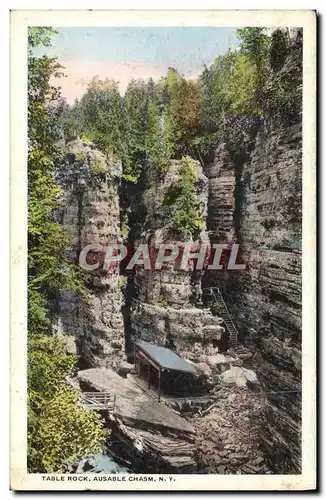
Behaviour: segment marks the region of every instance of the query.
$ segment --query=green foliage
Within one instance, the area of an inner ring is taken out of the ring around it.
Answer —
[[[75,103],[72,111],[79,120],[79,124],[81,127],[80,135],[85,134],[103,153],[108,155],[113,154],[117,156],[121,156],[123,149],[123,116],[122,99],[119,93],[117,83],[109,79],[101,80],[97,77],[94,77],[89,84],[85,93],[79,102]]]
[[[136,184],[138,180],[139,174],[139,172],[137,172],[137,175],[135,175],[131,173],[126,173],[126,170],[122,175],[123,178],[128,182],[133,183],[131,184]],[[126,169],[127,171],[132,169],[132,166],[129,162],[126,167]]]
[[[206,134],[210,134],[219,130],[222,126],[224,117],[228,112],[229,106],[229,102],[227,94],[228,84],[235,62],[237,56],[236,52],[227,51],[229,52],[217,57],[210,68],[205,67],[200,77],[200,101],[201,117],[202,131]]]
[[[36,47],[40,45],[47,46],[47,47],[51,45],[51,39],[52,35],[57,34],[56,30],[50,27],[29,27],[28,32],[28,47],[31,54],[32,48]]]
[[[200,231],[204,227],[203,220],[203,210],[201,202],[197,198],[195,185],[196,179],[196,174],[194,168],[195,165],[194,160],[189,157],[183,157],[178,180],[171,184],[165,196],[164,203],[169,209],[166,222],[166,225],[175,232],[185,238],[191,236],[196,239]]]
[[[108,168],[106,164],[97,159],[95,159],[92,163],[90,168],[91,172],[95,175],[103,176],[104,175],[108,172]]]
[[[37,423],[33,422],[29,429],[28,435],[29,453],[28,467],[31,472],[59,472],[64,470],[65,465],[72,461],[77,456],[86,456],[100,451],[101,445],[108,433],[102,430],[100,416],[94,412],[80,408],[76,404],[78,400],[77,392],[60,383],[51,399],[46,404],[42,404]]]
[[[218,144],[219,136],[217,132],[209,134],[202,136],[196,137],[192,142],[192,149],[195,155],[199,160],[203,167],[205,159],[209,154],[212,150]]]
[[[38,335],[32,334],[29,339],[28,377],[29,387],[33,393],[37,393],[37,397],[43,400],[50,400],[56,393],[58,385],[66,375],[70,374],[77,360],[76,356],[68,356],[61,341],[53,337],[42,335]],[[37,408],[37,405],[32,408]]]
[[[169,99],[173,99],[174,98],[178,95],[179,87],[182,81],[182,77],[181,77],[176,69],[169,67],[166,79],[166,83]]]
[[[28,326],[30,331],[38,335],[45,331],[49,326],[49,319],[47,313],[46,305],[47,305],[46,299],[42,293],[35,288],[29,283],[28,288]]]
[[[131,182],[137,182],[141,173],[146,156],[146,138],[148,122],[148,105],[147,86],[145,82],[141,80],[132,80],[128,85],[123,101],[126,120],[125,126],[124,143],[124,149],[123,153],[124,165],[123,173],[125,179]]]
[[[200,127],[200,101],[199,88],[195,81],[187,80],[180,76],[175,69],[170,68],[167,75],[166,79],[159,81],[160,94],[164,96],[161,100],[164,111],[161,116],[164,121],[164,155],[168,158],[180,158],[184,155],[191,153],[191,146],[193,138],[199,133]]]
[[[65,122],[65,137],[68,139],[77,135],[85,136],[92,142],[107,156],[113,155],[122,160],[124,179],[132,183],[137,183],[146,155],[146,136],[148,116],[148,94],[152,91],[153,82],[146,83],[142,81],[131,81],[126,91],[124,98],[120,96],[117,83],[108,79],[102,80],[95,76],[88,86],[87,90],[80,101],[76,101],[70,111],[70,115]]]
[[[259,114],[259,110],[256,99],[257,70],[248,53],[244,49],[237,52],[229,52],[222,56],[218,56],[210,68],[205,67],[200,80],[201,104],[202,126],[208,137],[222,129],[226,117],[250,116]]]
[[[127,276],[121,275],[119,277],[119,286],[122,291],[123,292],[127,284]]]
[[[146,150],[149,161],[159,162],[163,157],[164,149],[164,138],[162,137],[162,133],[160,125],[160,118],[161,118],[159,106],[157,102],[150,102],[148,108],[148,122],[146,134]]]
[[[102,442],[106,435],[102,428],[100,417],[96,414],[77,407],[78,394],[64,384],[63,378],[71,373],[77,360],[76,356],[67,355],[62,342],[53,337],[31,332],[28,344],[28,471],[33,472],[58,472],[70,461],[77,456],[89,455],[99,450]]]
[[[266,81],[269,74],[269,61],[270,39],[265,32],[265,28],[248,27],[237,30],[238,37],[242,40],[241,51],[244,54],[248,56],[249,60],[253,65],[255,70],[255,84],[258,94],[262,89],[262,87]]]
[[[58,76],[60,68],[54,59],[43,56],[39,58],[33,56],[33,48],[42,43],[47,46],[54,31],[49,28],[30,28],[28,36],[29,44],[28,71],[28,247],[28,443],[28,471],[33,472],[51,472],[60,470],[62,466],[74,456],[98,449],[103,433],[101,424],[98,417],[76,407],[76,394],[65,386],[62,380],[73,368],[77,358],[66,354],[62,345],[57,339],[48,335],[49,326],[48,303],[51,293],[61,289],[75,291],[86,298],[86,293],[80,272],[66,260],[65,253],[69,238],[63,231],[62,226],[54,220],[53,213],[60,205],[61,191],[54,181],[54,164],[60,159],[61,153],[56,144],[61,135],[58,126],[62,112],[66,109],[64,102],[58,100],[59,92],[48,83],[53,75]]]
[[[78,152],[76,155],[76,157],[77,161],[81,162],[85,162],[87,158],[87,156],[85,152]]]
[[[91,142],[90,139],[83,135],[84,123],[84,117],[82,112],[82,108],[77,98],[74,104],[75,105],[71,106],[62,98],[60,104],[61,109],[60,118],[60,124],[62,129],[62,133],[64,140],[66,143],[77,138],[77,137],[81,137],[84,142]]]
[[[166,78],[162,78],[156,86],[151,78],[146,82],[139,80],[132,80],[128,85],[124,97],[120,96],[115,82],[93,78],[81,100],[75,104],[64,120],[65,138],[85,134],[106,155],[113,154],[122,160],[123,170],[122,178],[131,183],[137,183],[148,162],[157,165],[158,171],[164,170],[166,159],[173,157],[181,158],[182,155],[191,152],[192,139],[198,134],[200,127],[200,106],[199,89],[195,81],[186,81],[176,70],[170,68]]]
[[[183,79],[180,83],[176,97],[171,103],[171,108],[169,116],[171,117],[171,129],[174,140],[173,154],[178,158],[183,155],[191,153],[191,144],[193,139],[200,132],[200,99],[199,90],[196,82],[190,80],[188,81]]]
[[[229,116],[241,116],[245,115],[250,116],[260,114],[255,99],[256,71],[247,55],[240,53],[234,58],[234,63],[225,93],[226,99],[229,104]]]
[[[200,128],[200,104],[199,89],[195,81],[186,81],[176,70],[170,68],[166,78],[162,78],[156,86],[151,78],[146,82],[139,80],[132,80],[128,85],[124,97],[120,97],[116,82],[108,80],[101,80],[97,77],[93,78],[81,100],[76,102],[70,110],[64,105],[62,122],[64,130],[64,136],[66,140],[85,134],[105,155],[113,154],[122,160],[123,170],[122,176],[128,182],[136,184],[148,163],[156,164],[159,172],[165,169],[166,160],[172,157],[181,158],[182,154],[187,154],[192,151],[192,141],[198,133]]]
[[[59,160],[61,153],[56,144],[58,138],[56,126],[57,118],[57,109],[50,106],[58,98],[58,91],[52,87],[49,82],[52,75],[57,73],[58,66],[55,60],[46,57],[36,58],[30,53],[28,60],[28,136],[29,140],[28,157],[28,243],[29,287],[41,291],[50,288],[73,288],[81,292],[82,288],[79,279],[75,279],[74,268],[69,265],[65,258],[65,250],[68,240],[61,226],[53,218],[53,213],[60,205],[61,190],[55,183],[53,172],[54,163]],[[43,28],[38,32],[35,28],[31,28],[29,37],[33,40],[33,48],[38,40],[48,36],[48,30],[45,35]],[[31,298],[36,297],[32,293]],[[36,308],[40,306],[40,300]]]
[[[297,122],[301,119],[302,107],[302,54],[298,51],[296,55],[297,61],[287,66],[285,71],[282,70],[286,57],[290,50],[289,46],[290,42],[285,33],[279,29],[274,31],[272,37],[270,55],[270,64],[273,71],[272,76],[266,84],[263,91],[264,105],[264,109],[269,113],[285,121],[287,126]]]
[[[128,216],[126,212],[123,212],[121,215],[121,235],[124,240],[126,240],[128,236],[129,230],[130,229],[128,223]]]
[[[149,165],[156,165],[157,173],[164,172],[168,159],[190,155],[203,163],[223,135],[230,120],[235,123],[237,119],[252,118],[261,115],[265,102],[265,87],[271,73],[271,66],[278,71],[282,65],[288,52],[286,36],[279,30],[269,37],[264,28],[246,27],[237,31],[238,37],[241,43],[239,49],[218,56],[209,67],[205,66],[198,82],[187,80],[173,68],[169,68],[166,76],[161,78],[157,84],[151,79],[146,82],[139,80],[131,80],[123,98],[119,94],[117,84],[109,80],[101,80],[96,76],[89,85],[87,91],[81,100],[76,102],[65,119],[65,137],[84,134],[106,154],[113,153],[122,160],[124,180],[128,183],[137,183]],[[286,84],[281,83],[276,90],[276,105],[285,103],[286,110],[292,105],[294,98]]]
[[[199,78],[201,130],[192,142],[194,155],[203,163],[204,159],[212,152],[219,139],[226,140],[226,136],[231,137],[236,133],[240,142],[244,142],[243,131],[235,129],[238,122],[240,129],[247,118],[249,124],[254,117],[261,116],[265,103],[265,87],[270,74],[269,58],[270,48],[270,38],[266,33],[264,28],[247,27],[236,31],[241,44],[238,50],[228,52],[217,57],[210,67],[205,67]]]
[[[285,59],[289,52],[289,42],[288,38],[285,34],[281,29],[277,29],[272,33],[270,52],[269,58],[270,66],[273,71],[279,71],[283,66]]]
[[[87,144],[91,144],[92,141],[91,140],[87,135],[82,134],[81,136],[81,140]]]
[[[166,297],[162,294],[160,294],[158,298],[155,300],[155,304],[161,307],[163,307],[165,308],[169,306],[169,303]]]

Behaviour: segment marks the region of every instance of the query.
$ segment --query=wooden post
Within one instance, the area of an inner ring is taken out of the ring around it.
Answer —
[[[159,379],[158,394],[158,400],[160,403],[161,391],[161,368],[159,368]]]
[[[150,388],[150,363],[148,363],[148,391]]]

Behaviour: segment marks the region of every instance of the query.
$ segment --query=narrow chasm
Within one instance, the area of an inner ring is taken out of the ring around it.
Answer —
[[[55,178],[63,197],[56,213],[57,220],[70,239],[65,248],[65,259],[78,268],[86,293],[60,285],[51,302],[51,333],[61,340],[67,353],[80,359],[64,382],[77,391],[79,407],[97,412],[108,432],[102,451],[71,460],[66,469],[72,471],[199,474],[299,474],[301,470],[301,197],[302,142],[301,131],[301,69],[302,31],[279,30],[254,32],[261,51],[259,68],[243,43],[243,50],[221,55],[194,80],[186,79],[173,68],[157,82],[132,80],[123,96],[112,81],[93,79],[81,100],[68,107],[61,155],[55,165]],[[276,47],[283,46],[282,58],[275,58]],[[221,247],[219,262],[212,260]],[[242,38],[252,34],[240,30]]]

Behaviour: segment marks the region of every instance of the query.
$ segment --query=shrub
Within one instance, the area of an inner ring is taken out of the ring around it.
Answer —
[[[124,290],[126,286],[128,281],[127,276],[121,275],[119,277],[119,286],[123,292],[123,290]]]
[[[77,153],[76,156],[77,161],[84,162],[85,162],[87,158],[86,153],[82,151],[82,152]]]
[[[41,334],[32,336],[28,343],[28,472],[57,472],[63,469],[66,464],[78,456],[83,456],[98,452],[107,433],[103,428],[100,416],[95,412],[82,409],[76,405],[78,398],[78,393],[65,385],[63,378],[71,373],[78,357],[66,354],[63,343],[56,338]]]
[[[103,175],[107,173],[108,169],[106,164],[97,159],[96,159],[92,161],[91,168],[90,167],[92,174],[97,175]]]
[[[165,196],[164,204],[169,207],[166,224],[170,228],[185,238],[190,235],[194,238],[198,237],[199,231],[204,228],[203,219],[203,213],[202,204],[198,199],[195,186],[196,178],[196,173],[194,168],[197,163],[191,158],[186,156],[182,158],[182,162],[179,174],[179,179],[170,186]]]
[[[37,425],[29,425],[28,439],[29,447],[29,472],[55,472],[62,471],[66,465],[78,456],[86,456],[101,451],[101,445],[108,433],[102,429],[100,415],[90,410],[86,410],[76,406],[78,399],[78,393],[61,382],[57,388],[53,397],[43,406],[38,418]]]

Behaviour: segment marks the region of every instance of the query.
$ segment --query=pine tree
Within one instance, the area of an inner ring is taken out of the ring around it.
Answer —
[[[49,45],[54,30],[47,28],[29,28],[28,85],[28,281],[28,458],[28,472],[52,472],[62,470],[66,463],[77,455],[99,450],[104,434],[99,416],[82,410],[76,406],[76,392],[65,386],[63,378],[70,373],[77,359],[66,354],[60,341],[51,336],[48,312],[48,301],[50,293],[59,289],[73,290],[85,296],[84,287],[73,266],[65,260],[65,250],[68,240],[61,227],[53,218],[53,211],[58,208],[61,192],[54,180],[54,163],[60,158],[60,151],[57,146],[58,132],[58,114],[60,106],[53,105],[59,97],[58,90],[52,87],[49,82],[52,75],[58,73],[60,69],[56,61],[45,56],[38,58],[33,55],[33,48],[40,44]]]

